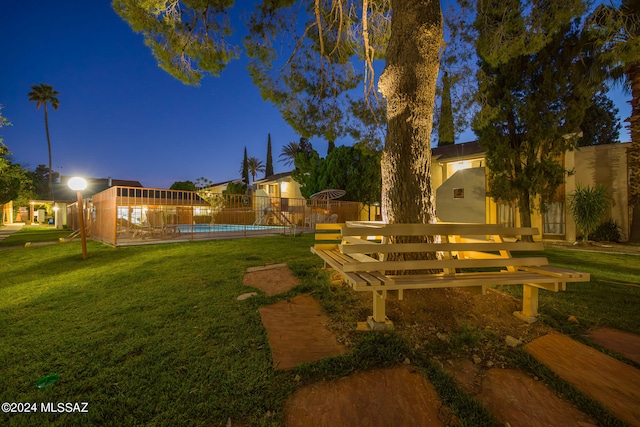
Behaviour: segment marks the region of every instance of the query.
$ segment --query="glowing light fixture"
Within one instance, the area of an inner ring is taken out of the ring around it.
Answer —
[[[78,207],[80,232],[81,236],[82,249],[82,253],[83,259],[87,260],[86,237],[85,227],[84,220],[84,204],[83,200],[82,191],[87,188],[87,183],[85,179],[80,177],[74,177],[68,180],[68,186],[73,190],[77,192],[77,201]]]

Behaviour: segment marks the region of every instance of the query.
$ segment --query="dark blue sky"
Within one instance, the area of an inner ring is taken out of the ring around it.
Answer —
[[[200,87],[185,86],[159,68],[141,36],[136,34],[114,13],[108,0],[30,1],[4,2],[0,15],[0,105],[4,106],[3,113],[14,125],[1,130],[4,142],[13,153],[16,162],[35,167],[49,162],[42,109],[37,110],[27,95],[32,85],[42,83],[51,84],[59,93],[60,107],[58,111],[50,110],[49,118],[54,169],[62,174],[137,180],[147,187],[169,187],[174,181],[194,180],[203,176],[215,182],[238,178],[244,145],[250,155],[265,161],[268,133],[272,139],[275,172],[283,172],[289,169],[276,161],[283,145],[300,140],[272,105],[262,100],[258,91],[249,78],[243,59],[231,62],[219,78],[205,77]],[[630,111],[624,95],[613,97],[622,118],[628,117]],[[237,16],[245,13],[253,2],[238,1],[231,14]],[[322,156],[326,152],[326,142],[316,138],[311,141]],[[473,134],[467,133],[458,138],[462,142],[473,139]],[[621,141],[629,141],[628,132],[621,132]],[[239,30],[243,30],[239,21],[233,25]]]

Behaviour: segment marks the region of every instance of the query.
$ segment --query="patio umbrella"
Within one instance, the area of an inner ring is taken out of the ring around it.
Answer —
[[[325,189],[310,196],[311,199],[318,200],[331,200],[339,198],[345,195],[347,191],[338,189]]]
[[[346,194],[346,190],[336,189],[325,189],[310,196],[310,199],[317,200],[327,200],[327,210],[329,210],[329,201],[334,199],[338,199]]]

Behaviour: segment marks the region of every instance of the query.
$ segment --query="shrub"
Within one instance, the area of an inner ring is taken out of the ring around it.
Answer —
[[[594,187],[590,186],[583,187],[578,184],[575,191],[569,197],[569,208],[573,214],[576,225],[582,236],[588,241],[588,236],[597,229],[608,206],[609,202],[606,189],[602,184]]]
[[[622,228],[614,219],[609,219],[598,226],[598,228],[588,237],[592,240],[600,242],[620,242],[622,235]]]

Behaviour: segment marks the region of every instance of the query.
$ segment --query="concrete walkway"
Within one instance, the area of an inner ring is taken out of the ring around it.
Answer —
[[[19,223],[17,224],[8,224],[1,226],[0,227],[0,241],[4,240],[5,239],[14,233],[18,231],[23,227],[23,223]]]

